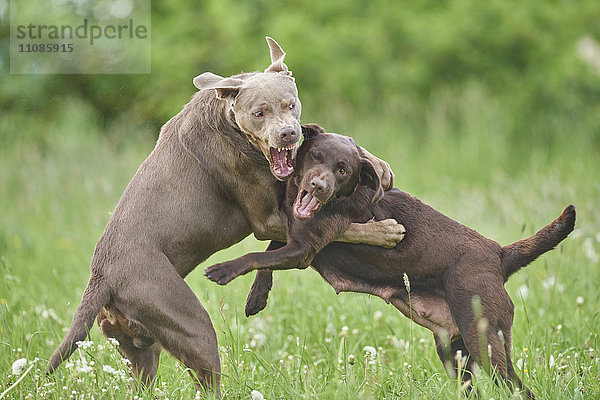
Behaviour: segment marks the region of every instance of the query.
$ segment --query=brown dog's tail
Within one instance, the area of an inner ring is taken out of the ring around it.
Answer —
[[[89,331],[92,327],[95,319],[102,307],[108,304],[110,297],[109,290],[99,277],[92,276],[83,294],[82,299],[77,309],[68,332],[58,347],[51,356],[49,363],[46,369],[46,374],[50,374],[54,372],[58,366],[72,354],[78,347],[77,342],[82,341],[87,337]]]
[[[569,205],[558,218],[532,236],[501,248],[501,264],[505,272],[505,279],[533,261],[539,256],[555,247],[573,231],[575,223],[575,206]]]

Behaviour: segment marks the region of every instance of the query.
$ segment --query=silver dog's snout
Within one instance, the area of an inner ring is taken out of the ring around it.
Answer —
[[[282,141],[291,142],[295,142],[298,138],[299,134],[293,126],[287,126],[280,130],[279,133],[279,137]]]

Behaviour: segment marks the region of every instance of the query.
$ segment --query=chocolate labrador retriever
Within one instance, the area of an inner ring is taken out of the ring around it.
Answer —
[[[279,208],[279,195],[285,191],[285,180],[293,173],[298,143],[301,137],[300,119],[301,105],[294,80],[283,61],[285,53],[273,39],[267,37],[272,63],[264,72],[243,74],[225,78],[207,72],[197,77],[193,81],[200,90],[182,110],[163,126],[155,148],[139,169],[125,190],[95,249],[90,268],[91,276],[68,332],[50,359],[46,372],[51,373],[77,348],[76,342],[84,340],[96,317],[103,335],[118,339],[121,354],[131,361],[133,373],[145,384],[151,384],[156,374],[160,353],[163,348],[183,363],[197,376],[197,384],[219,392],[220,368],[216,335],[207,313],[184,279],[198,264],[217,251],[235,244],[253,232],[259,239],[285,239],[286,214]],[[338,239],[393,247],[403,236],[404,228],[394,221],[353,225]],[[391,187],[392,177],[388,164],[369,155],[378,167],[378,172]]]
[[[458,368],[454,355],[458,349],[468,357],[463,378],[470,378],[474,361],[533,398],[531,391],[525,387],[515,371],[510,356],[511,331],[514,305],[503,287],[509,276],[561,242],[574,229],[575,209],[571,204],[560,217],[531,237],[504,247],[440,213],[409,194],[396,189],[384,193],[371,161],[360,156],[360,151],[350,138],[325,132],[317,125],[304,125],[305,140],[299,150],[297,170],[287,185],[288,241],[284,247],[262,253],[251,253],[232,261],[214,265],[206,270],[206,277],[220,284],[225,284],[238,276],[257,269],[281,269],[314,267],[338,292],[347,291],[366,293],[378,296],[391,303],[405,315],[433,332],[439,356],[444,364],[451,363]],[[408,236],[393,249],[330,242],[353,221],[380,220],[393,217],[407,228]]]

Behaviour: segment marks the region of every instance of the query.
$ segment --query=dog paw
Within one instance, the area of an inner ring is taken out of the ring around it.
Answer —
[[[219,263],[207,268],[205,271],[205,276],[210,280],[220,285],[225,285],[238,276],[242,274],[240,267],[236,264],[231,262],[226,262],[224,263]]]
[[[269,291],[259,290],[255,290],[253,287],[248,296],[245,308],[245,315],[248,317],[258,314],[261,311],[266,307]]]
[[[378,240],[381,240],[381,247],[391,248],[395,247],[398,243],[404,239],[406,233],[406,229],[403,225],[399,223],[394,219],[387,219],[379,221],[372,221],[368,223],[375,224],[379,233]]]

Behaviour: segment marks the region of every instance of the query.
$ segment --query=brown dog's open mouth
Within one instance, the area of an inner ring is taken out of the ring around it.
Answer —
[[[270,147],[271,165],[271,170],[275,177],[280,180],[285,180],[291,176],[294,171],[294,166],[298,145],[297,143],[291,146],[276,148]]]
[[[313,217],[315,213],[319,210],[322,204],[317,198],[310,193],[304,190],[300,189],[298,195],[294,203],[293,208],[294,217],[299,220],[306,219]]]

